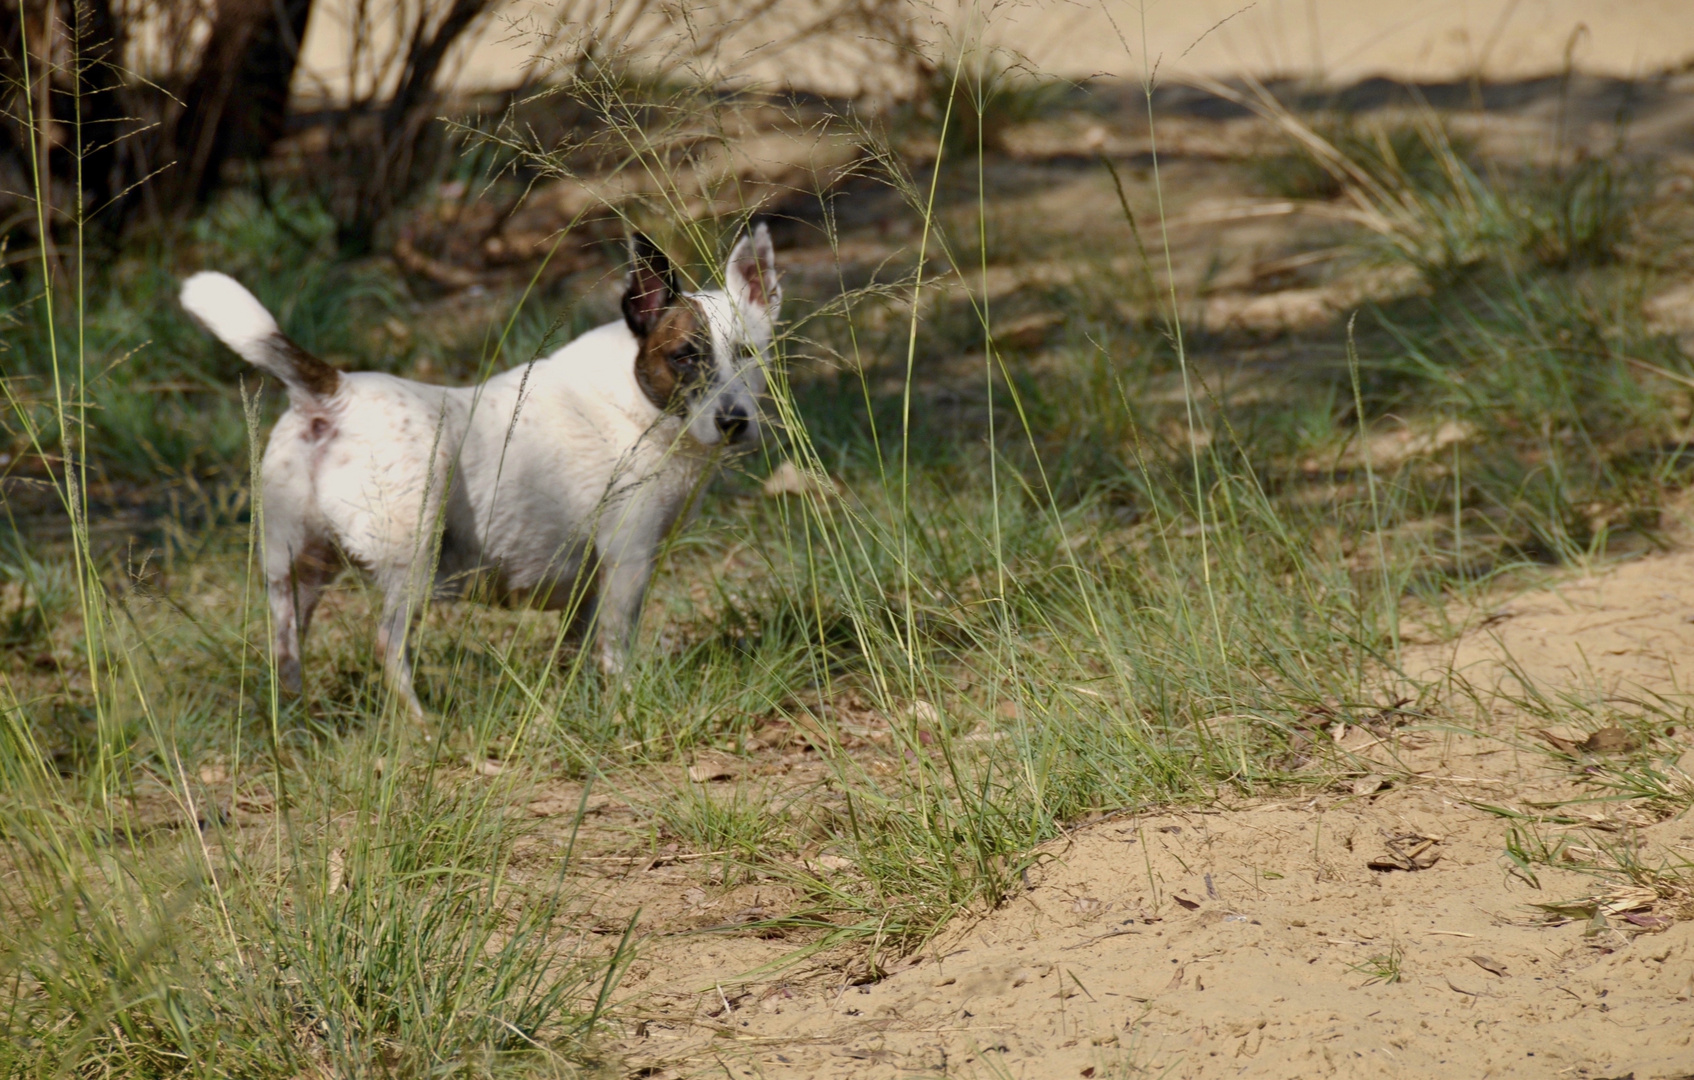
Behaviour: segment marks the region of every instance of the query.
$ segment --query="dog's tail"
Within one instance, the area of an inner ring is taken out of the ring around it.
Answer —
[[[204,270],[189,277],[181,291],[181,304],[195,319],[243,359],[282,380],[296,404],[303,404],[332,396],[341,384],[341,373],[330,364],[309,353],[283,334],[274,318],[252,294],[228,275]]]

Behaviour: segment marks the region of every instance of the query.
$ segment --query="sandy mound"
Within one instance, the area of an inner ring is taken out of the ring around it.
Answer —
[[[649,1018],[616,1047],[640,1076],[890,1077],[915,1075],[1114,1076],[1683,1077],[1694,1074],[1694,925],[1688,911],[1593,869],[1601,848],[1622,844],[1651,866],[1694,858],[1694,822],[1624,802],[1579,804],[1553,825],[1534,808],[1595,795],[1582,781],[1600,757],[1550,754],[1542,740],[1513,733],[1533,721],[1502,705],[1492,735],[1464,735],[1435,717],[1391,730],[1330,729],[1330,764],[1342,778],[1331,792],[1192,812],[1106,819],[1049,846],[1023,893],[981,921],[956,924],[909,966],[867,986],[790,969],[747,975],[784,955],[783,943],[710,935],[649,938],[627,1005]],[[1413,646],[1411,668],[1454,669],[1515,694],[1515,670],[1582,694],[1671,691],[1679,659],[1694,645],[1694,553],[1655,556],[1516,599],[1449,644]],[[1554,867],[1509,857],[1514,822],[1572,852]],[[1656,746],[1660,762],[1675,756],[1686,732]]]

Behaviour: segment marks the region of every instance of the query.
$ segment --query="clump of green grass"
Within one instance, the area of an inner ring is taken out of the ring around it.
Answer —
[[[1352,970],[1367,976],[1365,985],[1377,984],[1390,985],[1398,983],[1402,980],[1403,951],[1398,944],[1393,943],[1387,952],[1374,955],[1359,964],[1349,965]]]
[[[1427,191],[1439,190],[1449,179],[1449,155],[1461,161],[1471,161],[1475,148],[1465,139],[1438,125],[1433,131],[1428,123],[1397,117],[1371,122],[1351,112],[1320,114],[1306,121],[1314,134],[1366,174],[1384,185]],[[1257,156],[1249,164],[1254,181],[1270,195],[1293,199],[1332,200],[1347,193],[1346,180],[1310,150],[1292,148],[1288,151]]]
[[[1502,534],[1553,558],[1570,559],[1598,554],[1613,531],[1654,527],[1662,500],[1686,468],[1674,437],[1676,380],[1688,365],[1671,342],[1647,335],[1639,314],[1639,284],[1627,278],[1542,276],[1502,273],[1478,278],[1382,315],[1385,355],[1369,363],[1379,408],[1390,413],[1412,408],[1462,423],[1477,435],[1459,450],[1464,500],[1491,518]]]
[[[940,154],[946,159],[1005,151],[1007,137],[1016,127],[1051,115],[1063,105],[1072,88],[1065,82],[1044,78],[996,53],[966,53],[954,60],[924,69],[917,95],[905,106],[901,119],[927,129],[940,144]]]
[[[1609,265],[1619,260],[1636,238],[1644,206],[1650,198],[1651,176],[1646,168],[1622,163],[1614,157],[1582,155],[1574,162],[1525,179],[1523,192],[1513,208],[1522,222],[1519,246],[1540,265],[1559,270]]]
[[[496,790],[456,791],[427,759],[375,769],[372,758],[345,754],[327,771],[320,762],[246,777],[244,801],[268,806],[270,820],[220,821],[234,807],[181,772],[175,779],[139,771],[154,800],[114,800],[103,817],[64,805],[61,783],[36,754],[21,711],[11,703],[3,744],[8,795],[0,819],[11,852],[15,886],[4,899],[6,929],[0,937],[0,970],[10,988],[0,1060],[26,1074],[95,1069],[123,1073],[175,1073],[185,1060],[208,1072],[285,1076],[311,1066],[359,1076],[443,1070],[474,1077],[520,1068],[565,1071],[587,1053],[587,1040],[628,956],[626,945],[608,953],[572,925],[571,897],[556,873],[533,877],[513,870],[513,831]],[[175,812],[141,809],[160,799]]]
[[[1246,92],[1209,80],[1208,89],[1253,111],[1277,127],[1294,145],[1289,153],[1269,156],[1257,166],[1261,181],[1293,197],[1338,199],[1348,216],[1378,237],[1385,257],[1412,265],[1433,284],[1445,284],[1480,266],[1567,269],[1612,264],[1632,240],[1652,186],[1640,168],[1624,166],[1612,157],[1579,155],[1576,160],[1506,178],[1504,171],[1473,160],[1474,149],[1451,133],[1432,110],[1422,110],[1405,123],[1362,128],[1357,122],[1299,115],[1254,81]]]

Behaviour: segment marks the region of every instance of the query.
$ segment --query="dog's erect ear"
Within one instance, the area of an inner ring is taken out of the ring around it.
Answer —
[[[781,300],[781,290],[775,267],[774,252],[767,225],[760,221],[750,234],[742,237],[731,252],[725,272],[726,285],[731,296],[747,307],[766,311],[774,319]]]
[[[644,234],[634,233],[630,240],[631,264],[626,292],[622,300],[622,310],[628,327],[639,337],[645,337],[653,330],[664,310],[672,304],[679,292],[672,267],[667,257]]]

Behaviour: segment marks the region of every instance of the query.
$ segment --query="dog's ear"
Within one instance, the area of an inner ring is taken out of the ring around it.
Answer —
[[[774,320],[781,300],[781,289],[774,262],[774,251],[767,225],[761,220],[750,233],[742,237],[731,251],[725,273],[726,286],[731,296],[746,307],[764,311]]]
[[[645,337],[652,332],[664,310],[672,304],[679,293],[673,269],[666,255],[643,234],[636,232],[630,239],[631,267],[626,291],[622,301],[622,310],[627,324],[636,337]]]

